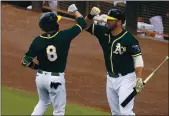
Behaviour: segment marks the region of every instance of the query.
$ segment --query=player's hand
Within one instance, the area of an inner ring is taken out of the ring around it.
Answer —
[[[144,88],[144,84],[142,78],[137,78],[136,80],[136,84],[135,89],[137,92],[137,93],[141,92]]]
[[[95,7],[93,7],[87,17],[89,18],[87,19],[93,19],[93,17],[99,15],[101,11],[100,10],[99,8]]]
[[[99,8],[95,7],[93,7],[90,12],[90,14],[94,16],[99,15],[101,11],[100,10]]]
[[[78,10],[75,4],[73,4],[68,7],[68,11],[69,13],[73,13]]]

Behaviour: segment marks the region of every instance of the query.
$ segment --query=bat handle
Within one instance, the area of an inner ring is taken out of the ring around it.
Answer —
[[[133,92],[121,103],[121,106],[124,107],[132,100],[137,93],[136,89],[134,88]]]

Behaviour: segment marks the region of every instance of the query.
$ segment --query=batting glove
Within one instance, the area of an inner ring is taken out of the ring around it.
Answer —
[[[99,8],[95,7],[93,7],[87,17],[89,18],[87,19],[93,19],[94,16],[99,15],[101,11],[100,10]]]
[[[73,13],[78,10],[75,4],[73,4],[68,7],[68,11],[69,13]]]
[[[142,78],[137,78],[136,83],[135,89],[137,92],[137,93],[141,92],[144,88],[144,84]]]

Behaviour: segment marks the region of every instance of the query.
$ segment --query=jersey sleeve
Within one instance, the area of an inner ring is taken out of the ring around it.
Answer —
[[[32,62],[33,62],[33,58],[36,57],[37,51],[36,53],[36,49],[35,42],[33,41],[30,46],[28,51],[25,53],[24,57],[23,57],[21,62],[22,66],[27,67],[31,66]]]
[[[134,38],[129,46],[129,50],[131,54],[131,56],[135,57],[141,55],[142,55],[140,46],[138,40],[137,40]]]
[[[37,51],[35,43],[35,40],[33,40],[29,48],[29,49],[25,54],[25,55],[30,57],[33,58],[37,56],[37,52],[35,51]]]
[[[102,26],[97,24],[92,23],[89,27],[89,28],[85,30],[90,33],[91,33],[91,34],[96,36],[97,37],[101,34],[103,30],[102,31]]]
[[[84,18],[82,17],[80,17],[76,19],[77,23],[78,24],[76,24],[72,27],[64,31],[64,33],[67,39],[68,38],[70,40],[74,39],[79,33],[80,35],[80,31],[81,33],[86,27],[86,23]]]

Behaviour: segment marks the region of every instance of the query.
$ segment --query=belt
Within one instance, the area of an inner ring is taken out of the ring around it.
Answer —
[[[118,77],[127,75],[129,73],[125,73],[113,74],[108,72],[109,77],[115,78],[119,78]]]
[[[61,75],[57,72],[51,72],[51,75],[54,76],[59,76]],[[37,72],[41,74],[43,74],[43,72],[45,75],[45,72],[44,72],[43,71],[38,69]],[[46,74],[47,74],[48,73],[46,73]]]

